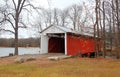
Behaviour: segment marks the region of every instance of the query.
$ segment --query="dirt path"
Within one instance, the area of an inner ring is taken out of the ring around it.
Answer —
[[[31,54],[27,55],[23,55],[15,56],[8,57],[0,58],[0,65],[14,64],[15,63],[15,59],[19,57],[23,58],[34,57],[36,60],[25,62],[26,63],[31,63],[35,64],[33,63],[37,64],[41,63],[40,64],[50,63],[52,61],[48,60],[48,57],[55,56],[61,56],[65,54],[57,53],[50,53],[48,54],[39,54],[29,55]]]

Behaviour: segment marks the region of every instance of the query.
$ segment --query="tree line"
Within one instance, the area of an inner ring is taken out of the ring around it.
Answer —
[[[18,47],[40,47],[40,39],[38,38],[22,38],[24,39],[19,39],[18,42]],[[15,46],[14,39],[15,38],[10,38],[8,39],[4,38],[0,38],[0,47],[14,47]]]
[[[97,0],[95,1],[96,3],[95,9],[96,17],[96,21],[94,25],[94,37],[99,36],[97,37],[101,37],[103,49],[102,52],[103,50],[103,55],[105,58],[107,51],[108,48],[112,51],[114,47],[115,54],[116,53],[117,58],[120,58],[120,0]],[[97,40],[95,38],[96,42],[96,46],[95,50],[96,52],[96,56],[98,56],[97,52],[98,52],[97,44]]]
[[[39,14],[35,23],[33,26],[39,30],[37,31],[40,31],[47,27],[51,25],[55,25],[62,26],[70,28],[74,30],[76,30],[82,33],[91,31],[86,29],[92,29],[93,31],[93,27],[94,21],[95,21],[93,11],[94,13],[94,5],[93,7],[92,2],[90,6],[87,5],[89,4],[83,3],[81,4],[74,4],[65,8],[66,9],[52,8],[47,8],[47,9],[42,7],[40,12],[39,13]]]

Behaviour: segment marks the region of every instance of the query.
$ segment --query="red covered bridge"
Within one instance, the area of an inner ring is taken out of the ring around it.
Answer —
[[[72,55],[74,56],[80,54],[92,54],[94,53],[94,49],[95,45],[93,36],[88,35],[84,34],[80,34],[79,32],[75,31],[74,31],[71,29],[65,27],[59,26],[49,26],[49,27],[45,29],[42,31],[41,32],[41,53],[64,53],[66,55]],[[99,45],[99,51],[101,47],[100,41],[100,39],[98,43]]]

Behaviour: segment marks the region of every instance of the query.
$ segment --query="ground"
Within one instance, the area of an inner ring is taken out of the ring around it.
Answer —
[[[46,59],[50,56],[55,56],[56,54],[45,54],[46,55],[27,55],[17,56],[2,58],[0,58],[0,77],[119,77],[120,75],[120,60],[114,59],[110,59],[96,58],[98,59],[92,58],[93,59],[87,58],[72,58],[55,61],[53,61]],[[28,56],[32,56],[36,57],[36,60],[31,61],[27,61],[23,63],[19,64],[14,62],[14,59],[18,57],[30,57]],[[62,54],[57,54],[58,55],[64,55]]]

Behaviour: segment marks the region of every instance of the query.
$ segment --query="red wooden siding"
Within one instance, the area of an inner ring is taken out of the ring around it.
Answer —
[[[79,53],[84,54],[94,52],[94,39],[87,37],[78,37],[71,35],[67,35],[67,54],[70,55],[77,55]],[[100,50],[100,45],[99,48]],[[99,42],[99,44],[100,44],[100,43]]]

